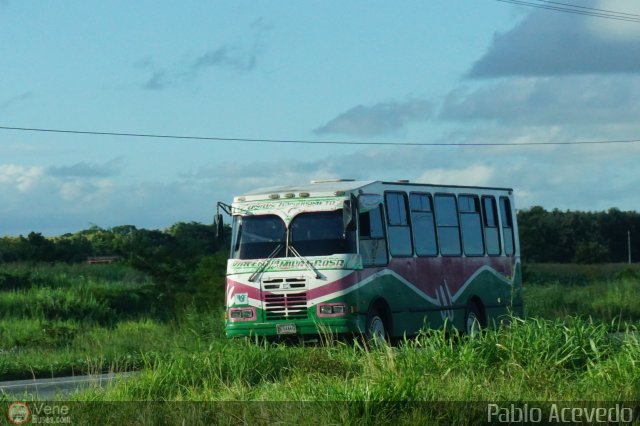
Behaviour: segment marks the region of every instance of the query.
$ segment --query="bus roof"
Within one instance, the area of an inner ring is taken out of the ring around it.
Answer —
[[[386,185],[395,185],[418,186],[425,186],[437,188],[452,188],[469,189],[484,190],[507,191],[505,192],[513,191],[513,188],[505,187],[490,187],[484,186],[462,185],[451,185],[439,184],[423,183],[400,181],[391,182],[383,181],[379,183]]]
[[[307,192],[311,194],[320,193],[325,193],[339,191],[352,191],[361,188],[376,182],[374,181],[363,181],[345,180],[336,180],[312,181],[308,183],[304,183],[284,186],[276,186],[256,189],[241,195],[246,196],[264,195],[272,193],[293,192]]]
[[[240,195],[240,197],[244,197],[253,198],[275,193],[297,193],[302,192],[309,193],[310,196],[323,196],[334,195],[336,191],[352,192],[370,186],[376,186],[384,188],[388,186],[399,186],[422,187],[445,188],[480,190],[489,190],[511,192],[513,188],[495,187],[470,186],[417,183],[405,181],[397,181],[393,182],[385,181],[360,181],[344,179],[338,179],[334,180],[312,181],[309,183],[304,183],[289,185],[268,187],[256,189]]]

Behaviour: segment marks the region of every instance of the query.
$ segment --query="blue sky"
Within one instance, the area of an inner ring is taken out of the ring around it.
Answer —
[[[506,143],[640,139],[640,23],[630,23],[525,7],[489,0],[380,2],[344,1],[72,1],[0,0],[0,126],[246,138],[455,143],[501,142]],[[640,144],[578,146],[442,147],[302,145],[146,139],[8,131],[0,130],[0,235],[24,234],[33,230],[53,235],[85,229],[92,224],[105,227],[127,224],[160,229],[178,221],[210,222],[218,200],[230,202],[232,195],[261,186],[335,177],[363,179],[406,179],[422,182],[514,187],[518,208],[541,205],[547,208],[598,210],[611,208],[638,209]],[[577,5],[640,14],[640,2],[629,0],[574,0]]]

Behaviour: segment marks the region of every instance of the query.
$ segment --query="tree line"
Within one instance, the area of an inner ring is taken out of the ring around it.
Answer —
[[[214,226],[193,222],[189,223],[179,222],[164,230],[147,230],[128,225],[105,229],[93,226],[86,230],[54,237],[46,237],[34,231],[25,236],[0,238],[0,262],[58,262],[75,263],[86,262],[90,257],[105,256],[116,256],[118,260],[148,274],[153,280],[158,307],[165,312],[178,312],[180,306],[196,305],[203,308],[221,304],[224,297],[223,283],[229,244],[230,229],[225,227],[225,234],[221,241],[217,240]],[[11,278],[0,274],[0,290],[3,283]]]
[[[522,257],[523,262],[550,263],[576,263],[587,264],[628,262],[628,232],[631,237],[631,250],[632,262],[637,261],[640,254],[640,214],[634,211],[622,211],[616,208],[600,212],[564,211],[556,209],[549,211],[537,206],[529,209],[519,211],[517,215]]]
[[[224,299],[224,278],[230,241],[230,228],[226,225],[223,238],[218,242],[214,225],[179,222],[164,230],[147,230],[128,225],[105,229],[95,226],[79,232],[53,237],[46,237],[36,231],[24,236],[0,238],[0,263],[19,262],[80,263],[97,256],[117,256],[118,260],[150,275],[154,284],[155,305],[163,312],[179,313],[182,308],[189,306],[204,309],[221,305]],[[640,253],[640,213],[611,209],[605,212],[591,212],[548,210],[538,206],[519,211],[517,215],[523,263],[580,263],[591,264],[627,261],[627,232],[631,232],[631,251],[633,260],[637,260]],[[13,278],[0,274],[0,289]]]
[[[217,253],[223,257],[228,253],[230,229],[225,227],[225,237],[219,242],[215,239],[215,226],[191,222],[179,222],[164,230],[149,230],[127,225],[106,229],[94,226],[76,233],[53,237],[46,237],[34,231],[25,236],[0,238],[0,262],[83,262],[94,256],[118,256],[138,269],[149,270],[163,269],[178,265],[193,267],[204,257]],[[519,211],[517,215],[522,258],[523,262],[550,263],[595,263],[626,262],[628,258],[627,236],[630,231],[632,260],[636,260],[640,254],[640,213],[613,208],[602,212],[547,210],[539,206]]]

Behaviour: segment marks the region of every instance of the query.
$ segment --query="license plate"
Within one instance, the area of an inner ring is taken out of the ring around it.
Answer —
[[[294,324],[277,324],[276,326],[277,330],[277,334],[294,334],[297,332],[296,325]]]

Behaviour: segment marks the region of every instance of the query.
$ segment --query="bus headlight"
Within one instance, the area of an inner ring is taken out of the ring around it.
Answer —
[[[320,305],[319,309],[321,314],[329,315],[333,313],[332,310],[332,306],[330,305]]]
[[[229,308],[229,316],[231,321],[250,321],[256,319],[256,311],[254,307],[250,307],[246,308]]]
[[[333,305],[332,308],[334,314],[345,314],[346,310],[346,306],[341,304],[339,305]]]
[[[319,304],[317,309],[318,317],[327,317],[344,316],[347,312],[346,305],[341,303],[333,303],[329,304]]]

